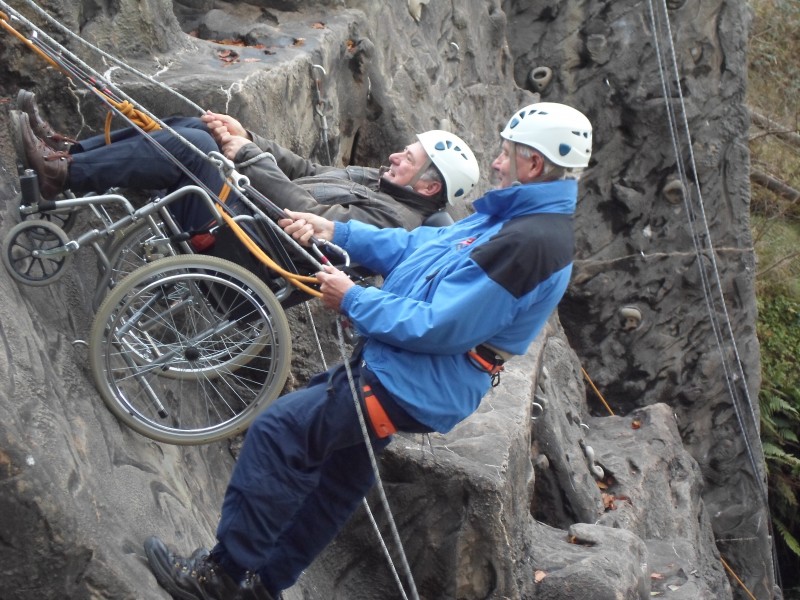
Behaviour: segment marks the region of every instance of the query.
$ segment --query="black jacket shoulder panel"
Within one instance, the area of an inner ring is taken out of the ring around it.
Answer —
[[[516,298],[522,297],[551,276],[571,263],[573,259],[574,247],[573,215],[547,213],[521,216],[509,221],[487,241],[475,247],[470,256],[491,279],[506,289]]]

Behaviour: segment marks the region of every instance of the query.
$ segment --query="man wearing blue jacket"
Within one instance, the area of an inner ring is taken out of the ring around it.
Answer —
[[[446,432],[475,411],[508,357],[525,352],[556,307],[568,286],[573,258],[573,218],[577,197],[577,177],[591,159],[592,126],[583,113],[562,104],[537,103],[516,111],[501,134],[503,149],[491,165],[499,186],[473,203],[475,214],[445,228],[383,229],[357,222],[335,223],[310,213],[293,213],[282,224],[287,232],[306,244],[312,235],[346,248],[354,261],[385,277],[382,288],[356,286],[346,275],[329,266],[319,276],[324,305],[345,315],[366,341],[351,365],[375,453],[385,448],[394,432]],[[215,549],[186,558],[173,554],[158,537],[144,542],[149,563],[159,583],[177,599],[272,598],[288,587],[336,535],[375,481],[344,365],[312,378],[307,387],[282,397],[257,418],[249,430],[225,496]]]

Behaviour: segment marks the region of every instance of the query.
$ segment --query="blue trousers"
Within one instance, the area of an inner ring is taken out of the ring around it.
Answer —
[[[211,555],[235,577],[243,577],[245,569],[257,573],[269,591],[274,594],[293,585],[301,573],[330,542],[352,514],[374,483],[374,476],[344,366],[338,366],[313,378],[306,387],[282,397],[261,414],[249,429],[225,495],[217,535],[218,542]],[[352,367],[357,386],[369,382],[398,430],[420,432],[430,430],[408,416],[387,397],[377,392],[383,388],[372,375],[355,363]],[[370,440],[376,456],[389,444],[391,437],[378,439],[370,429]]]
[[[111,133],[111,144],[107,144],[103,134],[86,139],[71,147],[72,160],[69,170],[69,188],[75,193],[81,195],[90,192],[102,193],[112,187],[173,191],[183,186],[196,183],[191,178],[158,149],[152,142],[156,142],[162,146],[215,194],[222,190],[223,180],[218,169],[168,131],[162,130],[150,133],[151,140],[134,128],[125,128]],[[171,203],[170,210],[185,231],[197,231],[207,227],[213,216],[204,201],[195,197],[189,196]],[[170,127],[206,154],[219,149],[206,126],[199,118],[183,117],[172,117],[164,120]]]

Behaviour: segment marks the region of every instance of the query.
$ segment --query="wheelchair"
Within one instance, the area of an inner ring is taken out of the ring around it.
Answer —
[[[77,250],[90,245],[97,257],[98,277],[92,303],[95,314],[88,342],[91,374],[102,399],[119,421],[139,433],[160,442],[183,445],[208,443],[228,438],[246,429],[255,417],[281,394],[290,368],[292,342],[285,309],[317,296],[315,275],[323,265],[282,230],[274,220],[282,214],[273,204],[271,217],[244,192],[220,207],[205,189],[190,185],[136,207],[117,190],[77,198],[70,194],[49,202],[39,198],[37,181],[27,181],[23,173],[19,215],[22,220],[9,231],[2,242],[2,262],[13,279],[29,286],[44,286],[60,279]],[[171,214],[168,205],[189,195],[207,204],[221,217],[213,231],[214,245],[196,252],[191,233],[183,231]],[[90,208],[94,227],[72,238],[68,234],[76,224],[75,212]],[[324,258],[359,279],[372,275],[350,265],[345,254]],[[443,211],[430,216],[424,225],[443,226],[453,222]]]
[[[169,212],[169,204],[189,193],[214,206],[208,194],[197,186],[187,186],[135,209],[125,196],[115,192],[78,198],[71,195],[52,201],[42,201],[35,192],[30,202],[23,193],[19,211],[22,220],[9,231],[2,242],[2,262],[13,279],[26,285],[45,286],[60,279],[78,248],[93,247],[98,263],[98,281],[92,302],[95,314],[88,342],[91,373],[100,395],[114,416],[135,431],[160,442],[175,444],[203,444],[227,438],[246,429],[258,413],[278,397],[288,376],[291,356],[291,334],[284,309],[312,297],[288,281],[293,275],[310,283],[321,266],[299,246],[286,250],[281,228],[243,210],[215,232],[221,256],[193,251],[190,235],[182,231]],[[241,229],[257,249],[276,259],[283,276],[255,261],[232,234],[230,225]],[[74,212],[89,207],[94,216],[90,230],[70,238],[67,230],[75,226]],[[121,207],[122,218],[110,217],[111,206]]]

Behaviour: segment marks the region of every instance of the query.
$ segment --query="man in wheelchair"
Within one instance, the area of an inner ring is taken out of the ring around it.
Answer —
[[[441,217],[436,224],[448,224],[444,209],[448,203],[467,194],[478,182],[479,168],[472,152],[463,140],[453,134],[439,130],[420,133],[414,142],[401,151],[391,154],[387,169],[351,166],[341,168],[324,166],[302,158],[272,141],[246,131],[238,121],[225,115],[208,113],[200,118],[174,117],[163,120],[172,131],[163,129],[145,134],[134,127],[111,132],[109,144],[102,134],[78,142],[56,133],[41,115],[32,93],[22,89],[17,96],[17,111],[11,111],[10,121],[17,152],[25,166],[37,172],[42,198],[51,199],[68,189],[77,195],[101,193],[113,187],[171,191],[195,183],[194,177],[215,193],[220,193],[225,182],[219,169],[206,155],[220,149],[235,162],[240,173],[249,177],[252,185],[280,208],[309,212],[340,221],[357,220],[381,227],[400,227],[410,230],[433,218]],[[215,223],[205,203],[190,196],[172,203],[170,208],[179,224],[188,232],[206,233]],[[198,238],[196,249],[202,250],[214,241],[210,238]]]

